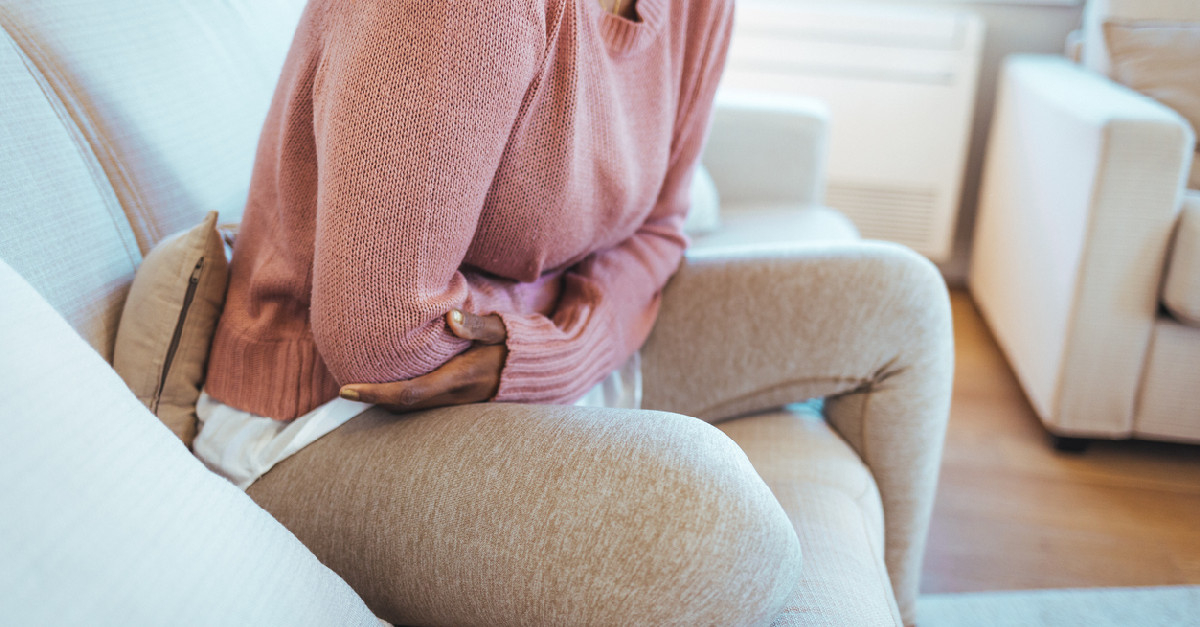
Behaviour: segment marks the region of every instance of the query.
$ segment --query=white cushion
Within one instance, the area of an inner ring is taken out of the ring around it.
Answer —
[[[702,164],[697,168],[692,180],[691,189],[691,205],[683,227],[686,234],[693,236],[712,232],[720,228],[720,202],[718,190],[711,176]]]
[[[1200,327],[1200,192],[1188,192],[1185,198],[1184,208],[1179,218],[1173,246],[1168,263],[1163,287],[1162,300],[1167,308],[1178,321],[1194,326]]]
[[[0,504],[0,605],[5,623],[17,625],[82,624],[111,625],[363,625],[378,624],[361,599],[291,534],[239,490],[207,471],[125,386],[119,377],[9,265],[0,262],[0,421]]]

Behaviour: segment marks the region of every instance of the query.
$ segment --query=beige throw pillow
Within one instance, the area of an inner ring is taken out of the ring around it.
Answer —
[[[1159,101],[1175,110],[1189,122],[1194,130],[1200,132],[1200,22],[1180,22],[1176,23],[1138,21],[1134,22],[1109,22],[1104,25],[1105,35],[1110,54],[1113,79]],[[1200,168],[1192,167],[1188,186],[1200,189]]]
[[[223,238],[216,228],[217,212],[210,212],[203,222],[195,228],[168,237],[152,249],[137,270],[120,322],[115,345],[113,366],[139,399],[190,448],[197,430],[195,406],[203,385],[208,355],[216,324],[224,304],[228,270]]]

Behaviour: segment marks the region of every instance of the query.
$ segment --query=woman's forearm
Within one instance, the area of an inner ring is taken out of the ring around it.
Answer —
[[[339,9],[332,35],[337,43],[326,50],[312,87],[316,161],[318,165],[315,251],[313,261],[310,313],[313,338],[328,370],[340,384],[403,380],[428,373],[470,345],[447,331],[442,316],[467,302],[470,289],[460,267],[473,238],[487,193],[528,86],[537,71],[546,35],[518,8],[493,14],[477,3],[440,3],[420,6],[397,2],[377,11],[356,10],[351,4]],[[471,51],[493,49],[515,51],[504,59],[504,71],[496,71],[494,59]],[[458,54],[432,53],[428,46],[431,32],[448,51],[469,51]]]

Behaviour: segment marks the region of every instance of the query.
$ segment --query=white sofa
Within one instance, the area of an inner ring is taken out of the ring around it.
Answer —
[[[942,279],[927,261],[899,246],[857,241],[846,219],[818,206],[824,125],[819,109],[802,104],[727,101],[718,111],[708,161],[728,208],[723,230],[702,237],[665,293],[659,325],[643,350],[647,409],[673,413],[491,404],[427,412],[401,419],[369,411],[274,468],[244,494],[210,474],[124,389],[108,366],[125,295],[143,256],[168,234],[196,225],[208,210],[236,221],[245,197],[257,134],[303,1],[297,0],[198,0],[191,2],[0,0],[0,301],[2,394],[0,604],[7,618],[26,623],[330,624],[369,624],[372,612],[392,622],[421,624],[652,623],[772,622],[781,625],[911,625],[949,402],[952,354],[948,301]],[[723,537],[752,542],[739,522],[777,512],[803,551],[803,570],[747,571],[748,557],[721,551]],[[738,306],[773,313],[773,342],[756,358],[703,371],[696,333],[761,334],[761,323]],[[662,512],[631,529],[661,543],[600,556],[607,523],[637,521],[638,506]],[[611,574],[638,583],[617,599],[592,592],[597,576]],[[534,481],[547,501],[515,503],[506,488]],[[775,615],[756,617],[754,602],[774,588],[784,591]],[[564,458],[596,472],[548,480]],[[824,416],[780,406],[824,396]],[[431,492],[404,493],[416,466]],[[663,567],[650,579],[627,578],[652,563]],[[497,532],[527,523],[542,535]],[[688,568],[717,578],[697,585]],[[708,553],[729,571],[712,574]],[[594,526],[595,507],[611,512]],[[528,518],[537,504],[549,518]],[[56,429],[28,428],[50,420]]]
[[[1005,64],[981,189],[970,281],[972,294],[1014,369],[1036,413],[1061,446],[1079,447],[1089,438],[1200,441],[1200,232],[1200,191],[1187,189],[1195,148],[1195,132],[1177,112],[1110,79],[1110,65],[1102,28],[1105,20],[1200,21],[1200,4],[1190,0],[1092,0],[1087,7],[1082,39],[1074,44],[1080,62],[1049,56],[1015,56]]]

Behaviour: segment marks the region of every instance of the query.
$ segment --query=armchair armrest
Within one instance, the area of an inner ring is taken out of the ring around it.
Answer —
[[[972,292],[1041,418],[1053,431],[1067,435],[1122,437],[1130,432],[1135,398],[1156,309],[1163,259],[1183,193],[1184,170],[1195,139],[1186,121],[1165,106],[1057,57],[1018,56],[1010,58],[1004,69],[980,195],[971,279]]]
[[[828,138],[828,110],[822,102],[811,99],[722,90],[717,96],[712,127],[702,161],[711,173],[720,194],[723,213],[741,206],[766,204],[804,206],[819,205],[822,201]]]

